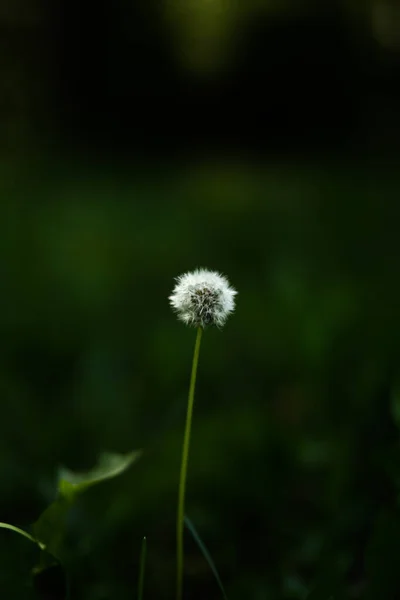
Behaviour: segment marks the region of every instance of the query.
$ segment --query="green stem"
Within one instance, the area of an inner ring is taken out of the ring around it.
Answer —
[[[183,548],[184,526],[185,500],[185,494],[187,474],[191,429],[193,412],[196,378],[202,334],[202,328],[198,327],[194,351],[189,391],[187,409],[186,421],[183,444],[179,485],[177,520],[177,583],[176,600],[182,600],[183,582]]]
[[[138,600],[143,600],[144,578],[145,571],[146,555],[147,545],[147,541],[146,537],[143,537],[140,558],[139,574],[138,593]]]

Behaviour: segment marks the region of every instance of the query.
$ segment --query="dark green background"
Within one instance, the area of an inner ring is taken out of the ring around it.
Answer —
[[[273,6],[259,13],[254,7],[240,20],[223,63],[181,61],[190,52],[157,3],[61,4],[54,7],[21,0],[19,8],[0,11],[2,64],[0,251],[0,407],[0,520],[27,528],[53,498],[58,465],[89,469],[103,450],[122,452],[143,448],[143,456],[125,475],[90,490],[72,511],[64,550],[74,598],[92,600],[135,598],[141,537],[149,538],[145,599],[173,599],[175,580],[175,522],[179,465],[186,398],[195,333],[178,322],[167,304],[175,276],[199,266],[221,270],[238,291],[237,310],[222,331],[207,330],[202,347],[188,481],[187,511],[215,561],[231,600],[299,600],[315,589],[309,600],[349,599],[388,600],[400,598],[400,516],[397,499],[400,473],[399,323],[399,123],[397,87],[400,40],[391,30],[396,5],[335,3]],[[28,541],[0,530],[0,597],[29,598],[29,571],[37,558]],[[193,540],[187,537],[186,598],[214,600],[221,597],[210,570]],[[62,598],[55,585],[47,598]]]

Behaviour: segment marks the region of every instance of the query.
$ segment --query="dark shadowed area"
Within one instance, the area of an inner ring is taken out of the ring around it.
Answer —
[[[213,559],[230,600],[395,600],[400,598],[400,443],[400,287],[399,278],[400,168],[400,10],[395,0],[304,0],[117,0],[110,3],[53,2],[41,0],[3,0],[0,7],[0,403],[0,521],[28,530],[55,497],[59,466],[82,472],[92,468],[103,451],[123,453],[141,449],[143,454],[120,476],[87,489],[68,511],[59,556],[62,565],[32,571],[43,558],[34,543],[0,527],[0,597],[9,600],[125,600],[137,598],[141,538],[148,537],[143,600],[172,600],[175,596],[175,525],[180,456],[195,331],[179,323],[167,304],[176,276],[200,266],[222,271],[238,291],[236,311],[222,330],[206,329],[200,358],[187,490],[187,513]],[[185,600],[217,600],[222,597],[211,569],[189,531],[185,543]]]

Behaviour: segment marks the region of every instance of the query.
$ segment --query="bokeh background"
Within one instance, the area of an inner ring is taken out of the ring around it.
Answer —
[[[27,528],[54,497],[59,464],[78,470],[91,468],[100,452],[144,449],[141,459],[123,476],[89,490],[72,512],[64,551],[74,599],[123,600],[135,597],[142,535],[149,539],[145,599],[174,598],[175,564],[175,520],[180,453],[194,333],[177,322],[167,303],[175,275],[202,266],[223,271],[238,290],[237,311],[222,331],[207,330],[202,347],[188,483],[187,512],[210,551],[231,600],[364,599],[394,600],[400,598],[400,518],[397,498],[400,479],[399,315],[399,132],[400,11],[396,0],[116,0],[112,2],[2,0],[0,7],[0,276],[0,403],[0,520]],[[29,541],[0,529],[0,596],[9,599],[30,598],[29,571],[35,561]],[[217,600],[221,596],[209,567],[189,534],[186,545],[186,599]],[[41,587],[42,598],[64,598],[62,587],[53,581]]]

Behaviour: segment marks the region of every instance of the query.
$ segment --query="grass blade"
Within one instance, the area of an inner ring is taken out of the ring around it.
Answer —
[[[17,527],[7,523],[0,522],[0,528],[2,528],[10,530],[15,532],[23,536],[39,546],[41,550],[45,549],[45,545],[25,531]]]
[[[185,515],[184,521],[186,526],[190,532],[196,542],[207,562],[217,582],[221,592],[224,600],[228,600],[220,577],[214,562],[211,557],[210,553],[201,539],[191,520]]]
[[[147,538],[143,537],[141,548],[139,567],[139,571],[138,594],[138,600],[143,600],[144,579],[147,547]]]

